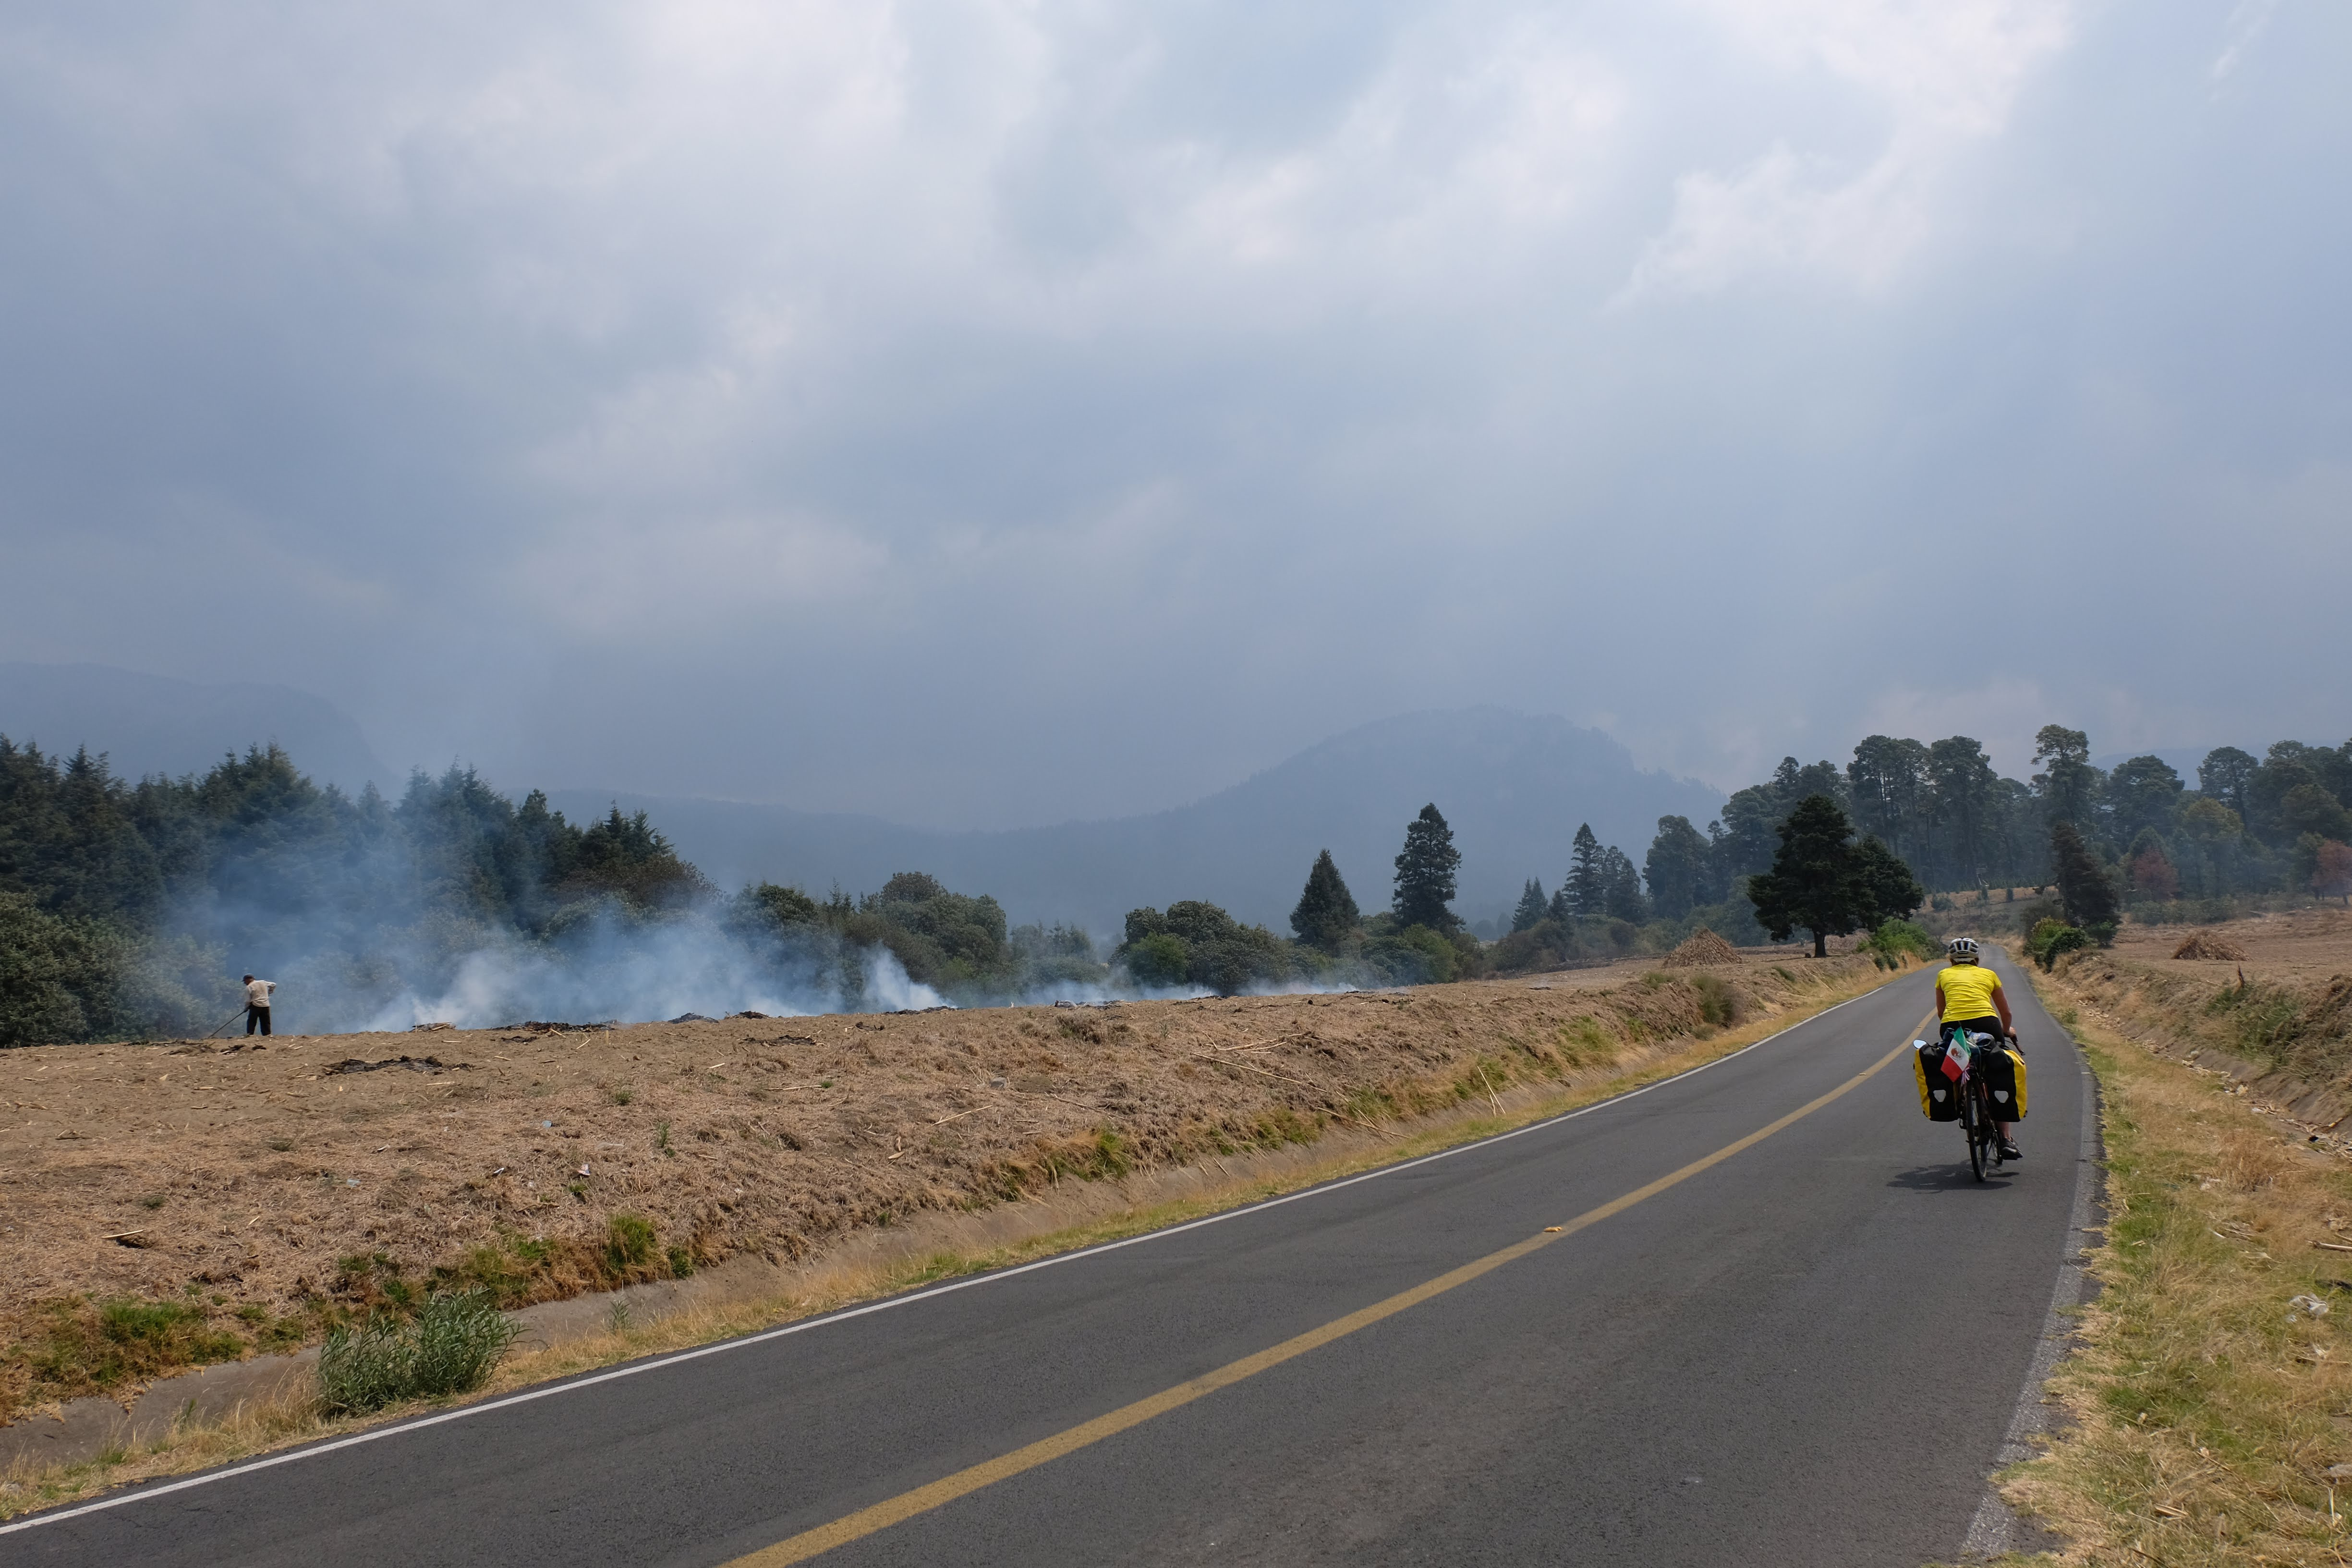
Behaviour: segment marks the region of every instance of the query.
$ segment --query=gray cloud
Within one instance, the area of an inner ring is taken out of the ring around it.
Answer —
[[[2035,724],[2063,718],[2112,747],[2341,737],[2339,683],[2279,678],[2330,658],[2352,506],[2346,344],[2342,11],[1777,2],[1671,7],[717,5],[335,15],[266,6],[17,11],[0,34],[0,532],[17,585],[0,654],[309,687],[358,712],[394,761],[472,758],[503,779],[775,800],[950,826],[1007,826],[1174,804],[1378,714],[1488,700],[1605,726],[1650,763],[1738,784],[1786,751],[1837,755],[1870,728],[1979,733],[2013,771]]]

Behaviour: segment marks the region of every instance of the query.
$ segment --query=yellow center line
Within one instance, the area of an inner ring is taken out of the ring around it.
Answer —
[[[1797,1110],[1689,1164],[1570,1220],[1297,1336],[1052,1436],[724,1563],[721,1568],[784,1568],[855,1541],[1103,1440],[1387,1319],[1615,1215],[1752,1147],[1858,1087],[1910,1047],[1906,1040],[1863,1071]]]

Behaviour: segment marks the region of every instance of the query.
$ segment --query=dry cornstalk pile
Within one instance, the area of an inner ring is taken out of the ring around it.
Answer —
[[[2179,960],[2213,960],[2243,962],[2248,956],[2245,949],[2224,937],[2206,931],[2197,931],[2192,933],[2173,951],[2172,957]]]
[[[1712,930],[1703,927],[1667,954],[1661,963],[1668,968],[1695,967],[1736,963],[1742,961],[1738,949]]]

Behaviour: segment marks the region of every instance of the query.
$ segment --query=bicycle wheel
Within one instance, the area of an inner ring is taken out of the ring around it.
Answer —
[[[1976,1081],[1972,1079],[1963,1083],[1961,1106],[1963,1125],[1967,1135],[1971,1170],[1975,1180],[1981,1184],[1986,1179],[1987,1156],[1990,1139],[1990,1127],[1984,1115]]]

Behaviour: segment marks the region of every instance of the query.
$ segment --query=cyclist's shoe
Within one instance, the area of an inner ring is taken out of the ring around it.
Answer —
[[[2000,1156],[2007,1161],[2021,1161],[2022,1155],[2021,1151],[2014,1141],[2006,1139],[2000,1142]]]

